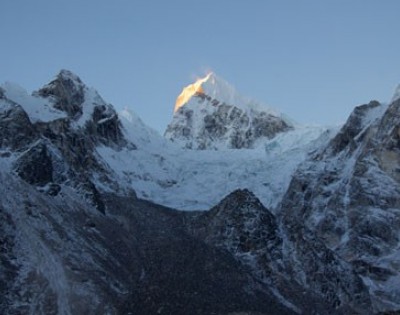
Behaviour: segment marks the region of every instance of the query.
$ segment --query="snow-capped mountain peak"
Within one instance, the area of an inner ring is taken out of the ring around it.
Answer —
[[[261,110],[277,116],[281,114],[279,112],[265,105],[255,101],[240,94],[233,85],[228,82],[213,72],[210,72],[205,76],[196,80],[195,82],[185,87],[177,98],[174,110],[175,113],[183,106],[189,104],[192,98],[201,97],[213,100],[212,105],[216,106],[217,102],[221,104],[232,105],[241,109],[246,110],[254,109],[255,110]]]
[[[61,69],[57,77],[65,81],[69,80],[70,81],[75,85],[84,85],[82,81],[79,76],[72,72],[72,71],[64,69]]]
[[[204,95],[209,97],[214,100],[218,100],[219,102],[229,104],[233,104],[238,107],[242,107],[246,104],[246,100],[239,94],[233,86],[226,81],[215,74],[216,73],[211,72],[204,77],[198,79],[193,83],[187,86],[183,89],[181,94],[178,96],[175,107],[175,112],[181,107],[187,104],[191,99],[194,96]]]
[[[53,92],[56,92],[55,89],[62,89],[69,92],[76,92],[87,89],[87,87],[84,83],[80,78],[80,77],[69,70],[62,69],[54,78],[52,81],[42,87],[38,92],[42,94]],[[61,91],[56,91],[59,92]]]
[[[173,119],[165,133],[165,137],[184,148],[193,149],[231,149],[250,148],[254,147],[255,142],[262,138],[269,139],[273,138],[276,134],[293,128],[292,122],[278,112],[257,102],[242,96],[234,87],[214,73],[209,73],[208,75],[185,87],[177,99]]]
[[[82,113],[82,105],[85,100],[85,93],[88,89],[78,76],[67,70],[61,70],[57,76],[49,83],[44,86],[35,93],[38,96],[45,98],[52,99],[54,104],[53,107],[67,113],[69,117],[79,117]]]
[[[52,109],[67,115],[75,127],[83,127],[88,123],[94,119],[103,124],[109,119],[116,121],[118,117],[112,105],[105,102],[96,89],[89,87],[75,74],[68,70],[61,70],[50,83],[45,85],[37,91],[32,94],[35,98],[46,101],[52,108]]]
[[[204,78],[200,78],[198,79],[193,83],[185,87],[177,98],[174,110],[174,112],[178,111],[180,107],[184,106],[193,96],[199,93],[205,94],[204,93],[203,84],[209,80],[211,76],[215,76],[211,73],[208,73]]]

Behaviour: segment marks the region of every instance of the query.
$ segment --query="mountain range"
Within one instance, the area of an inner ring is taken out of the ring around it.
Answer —
[[[4,83],[0,88],[0,314],[331,314],[394,314],[400,310],[400,87],[388,105],[375,101],[356,107],[342,127],[303,126],[268,106],[242,96],[226,81],[212,73],[185,88],[178,97],[173,117],[163,136],[148,127],[133,113],[126,109],[119,112],[72,72],[63,69],[51,82],[30,94],[16,84]]]

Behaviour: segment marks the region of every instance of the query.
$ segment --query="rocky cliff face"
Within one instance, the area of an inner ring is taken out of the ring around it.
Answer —
[[[302,228],[299,223],[296,227],[283,225],[272,213],[268,211],[252,193],[246,190],[240,190],[234,192],[209,211],[202,213],[195,219],[192,232],[209,244],[221,248],[229,252],[251,272],[254,277],[267,286],[275,296],[293,310],[298,312],[307,313],[316,312],[320,314],[342,314],[358,311],[367,313],[371,306],[368,291],[351,266],[342,261],[340,257],[326,247],[313,233]]]
[[[122,147],[135,148],[134,143],[129,143],[123,136],[118,116],[112,106],[105,103],[97,93],[85,86],[77,76],[63,69],[52,82],[30,96],[21,96],[22,92],[13,87],[3,91],[0,101],[0,123],[1,149],[5,155],[13,156],[12,169],[25,181],[43,190],[49,190],[52,195],[60,190],[60,185],[66,185],[83,190],[84,194],[97,206],[100,211],[106,211],[94,181],[99,181],[104,185],[118,189],[118,183],[112,179],[111,171],[96,155],[95,146],[100,145],[108,146],[117,150]],[[38,101],[42,103],[37,115],[31,113],[33,105],[29,102],[34,103]]]
[[[240,96],[229,84],[214,74],[209,75],[201,81],[196,90],[191,84],[189,88],[191,93],[190,97],[186,95],[185,102],[177,106],[172,122],[168,126],[165,133],[166,138],[187,149],[212,149],[229,148],[233,149],[252,148],[258,139],[270,139],[279,133],[292,129],[291,124],[274,112]],[[186,89],[184,89],[177,102],[181,101]]]
[[[376,311],[387,309],[399,309],[399,248],[400,215],[398,202],[400,190],[398,172],[400,158],[398,144],[398,132],[400,103],[398,99],[387,107],[376,102],[357,107],[336,137],[298,169],[283,200],[282,211],[283,221],[289,226],[302,222],[304,227],[314,232],[324,243],[352,265],[368,285],[373,297],[373,304]]]

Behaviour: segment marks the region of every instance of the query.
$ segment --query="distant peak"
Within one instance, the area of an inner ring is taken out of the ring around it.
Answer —
[[[78,90],[86,87],[85,85],[78,75],[77,75],[71,71],[70,70],[62,69],[54,78],[53,80],[44,86],[44,88],[51,87],[59,86],[63,88],[63,89],[72,90]]]
[[[199,93],[204,93],[203,86],[202,88],[203,83],[204,83],[209,80],[211,76],[216,76],[212,73],[208,73],[205,77],[197,79],[195,82],[185,87],[177,98],[174,110],[174,112],[178,111],[180,107],[184,105],[189,101],[191,97]]]
[[[178,97],[176,101],[174,112],[178,111],[181,107],[188,103],[192,97],[197,96],[195,95],[203,94],[218,102],[236,106],[241,107],[250,101],[240,95],[232,85],[220,77],[213,72],[209,72],[205,77],[197,79],[195,82],[187,86],[183,89],[181,93]]]
[[[79,84],[83,84],[82,80],[80,79],[78,75],[77,75],[71,71],[70,70],[62,69],[57,76],[57,79],[66,80],[71,80],[69,81],[75,82]]]
[[[221,104],[230,105],[245,110],[250,110],[263,111],[276,116],[280,116],[280,113],[264,105],[243,96],[237,91],[235,87],[214,73],[211,72],[204,77],[197,79],[195,82],[185,87],[177,98],[174,110],[175,113],[182,107],[187,104],[189,104],[192,98],[201,95],[205,96],[211,105],[216,106],[216,104]]]
[[[84,92],[87,88],[80,78],[75,74],[68,70],[62,69],[58,74],[51,82],[47,84],[43,87],[37,92],[40,96],[45,97],[55,97],[56,101],[54,107],[67,113],[69,116],[74,117],[82,113],[82,104],[84,101]]]

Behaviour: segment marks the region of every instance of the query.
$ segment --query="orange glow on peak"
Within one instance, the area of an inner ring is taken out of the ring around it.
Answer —
[[[208,80],[212,73],[208,73],[206,77],[198,79],[194,83],[187,86],[183,89],[181,93],[177,98],[175,106],[174,111],[175,112],[186,103],[191,97],[197,93],[204,93],[202,86],[202,84]]]

